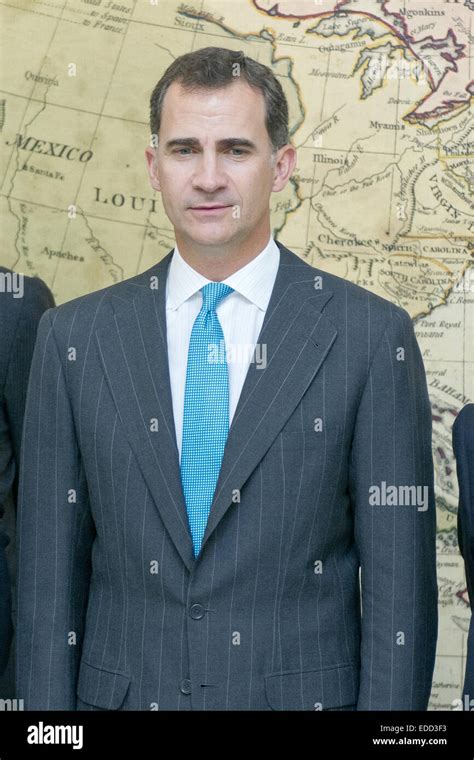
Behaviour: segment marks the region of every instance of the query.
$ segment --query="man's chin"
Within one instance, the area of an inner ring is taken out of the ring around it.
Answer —
[[[194,231],[187,236],[191,244],[202,247],[213,247],[224,246],[232,242],[236,238],[235,231],[232,234],[227,231],[220,232],[216,230],[209,230],[211,229],[198,232]]]

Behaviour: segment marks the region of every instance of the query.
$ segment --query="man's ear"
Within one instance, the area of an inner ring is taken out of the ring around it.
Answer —
[[[155,159],[156,155],[156,149],[152,147],[148,146],[145,150],[145,155],[150,182],[153,189],[157,191],[161,191],[161,187],[159,179],[157,167],[157,163]]]
[[[297,158],[297,152],[293,145],[289,143],[277,151],[275,158],[273,172],[274,177],[272,187],[272,192],[279,192],[283,190],[292,174],[296,164]]]

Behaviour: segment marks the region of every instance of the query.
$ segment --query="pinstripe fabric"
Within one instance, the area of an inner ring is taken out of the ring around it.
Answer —
[[[18,530],[21,534],[16,687],[27,709],[212,710],[426,709],[431,686],[437,631],[435,520],[430,406],[422,361],[409,315],[401,308],[335,276],[314,269],[279,243],[280,264],[259,340],[266,343],[268,362],[264,370],[250,365],[229,432],[200,553],[195,559],[181,483],[168,370],[165,283],[171,254],[139,276],[47,311],[40,322],[28,393],[25,421]],[[384,481],[395,486],[427,485],[429,508],[369,503],[369,488]],[[315,289],[315,276],[322,276],[322,287]]]
[[[469,403],[462,407],[454,421],[452,429],[452,437],[453,451],[456,461],[456,473],[459,485],[458,519],[457,526],[458,542],[464,562],[467,589],[471,610],[467,646],[465,669],[462,694],[464,710],[469,710],[474,689],[474,616],[472,612],[474,608],[474,471],[473,463],[474,459],[474,403]]]
[[[193,326],[188,350],[183,422],[182,454],[180,464],[181,477],[195,556],[199,553],[221,464],[229,427],[229,394],[228,369],[225,352],[221,362],[219,355],[216,360],[212,353],[212,346],[221,346],[224,342],[224,336],[216,310],[217,305],[234,290],[222,282],[210,282],[202,288],[202,307]]]
[[[28,378],[33,354],[38,323],[45,310],[55,306],[53,295],[43,281],[37,278],[22,275],[23,291],[21,298],[19,291],[10,292],[3,284],[0,293],[0,527],[0,675],[4,672],[8,662],[13,631],[12,618],[15,608],[15,519],[16,515],[21,438],[24,416]],[[9,666],[2,686],[11,694],[14,690]],[[12,275],[12,271],[0,266],[0,276],[7,278]]]

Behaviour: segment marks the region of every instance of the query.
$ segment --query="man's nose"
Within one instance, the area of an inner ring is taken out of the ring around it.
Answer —
[[[219,157],[214,154],[201,154],[198,159],[196,170],[193,177],[193,186],[208,193],[212,193],[226,185],[227,181],[224,173],[220,165]]]

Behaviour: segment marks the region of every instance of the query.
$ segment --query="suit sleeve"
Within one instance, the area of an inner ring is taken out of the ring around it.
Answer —
[[[37,328],[42,314],[48,309],[54,307],[54,299],[49,289],[40,279],[34,277],[25,279],[25,291],[21,310],[14,339],[12,345],[4,392],[14,457],[16,462],[20,463],[20,452],[23,421],[29,374],[36,338]],[[17,495],[15,486],[15,500]]]
[[[17,697],[23,699],[26,710],[76,710],[76,682],[81,653],[91,569],[91,553],[95,530],[90,508],[86,477],[76,436],[73,413],[69,399],[65,373],[66,356],[61,357],[55,338],[53,323],[56,310],[47,310],[40,320],[29,380],[24,421],[17,526],[17,565],[18,569],[16,659]]]
[[[459,548],[464,561],[467,588],[471,610],[474,611],[474,533],[473,529],[474,511],[474,496],[472,489],[474,482],[474,454],[474,404],[470,403],[463,407],[458,414],[453,424],[452,435],[453,451],[456,461],[459,492],[457,532]]]
[[[8,537],[2,532],[0,535],[0,676],[3,675],[8,662],[13,632],[11,605],[11,600],[10,579],[5,547],[8,543]]]
[[[12,619],[12,602],[10,574],[7,560],[6,549],[11,539],[0,522],[0,676],[4,673],[9,657],[13,632]],[[0,398],[0,517],[3,521],[6,498],[11,490],[15,473],[15,465],[13,457],[10,434],[5,404],[1,395]]]
[[[18,491],[18,469],[20,454],[20,448],[26,393],[29,373],[39,319],[44,311],[54,305],[53,296],[45,284],[37,278],[25,278],[26,285],[12,337],[8,336],[8,345],[2,344],[2,348],[6,353],[7,361],[5,377],[0,398],[0,516],[3,516],[6,497],[12,490],[13,498],[12,505],[16,507]],[[10,543],[10,537],[0,529],[0,674],[4,672],[8,660],[13,633],[12,618],[12,600],[10,575],[5,548]]]
[[[436,518],[432,448],[432,417],[425,373],[411,318],[404,309],[394,307],[389,322],[373,356],[358,410],[351,451],[349,487],[355,522],[355,539],[360,560],[362,617],[361,646],[361,676],[357,710],[427,710],[431,688],[437,637]]]

